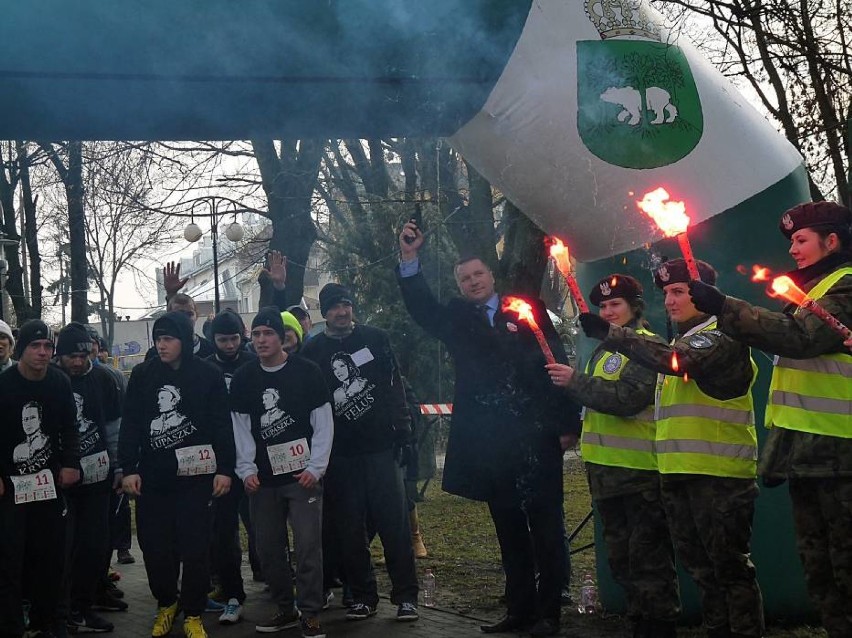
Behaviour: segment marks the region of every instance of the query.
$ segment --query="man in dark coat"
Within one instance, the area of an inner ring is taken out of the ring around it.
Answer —
[[[510,632],[531,627],[531,635],[552,635],[558,632],[564,557],[561,516],[563,448],[574,443],[580,430],[579,407],[548,383],[544,356],[529,325],[519,320],[518,313],[502,309],[490,268],[479,258],[462,259],[454,271],[462,296],[442,306],[432,294],[419,268],[418,251],[424,240],[420,230],[410,221],[400,235],[401,259],[398,274],[403,299],[412,318],[428,332],[445,343],[456,364],[456,382],[452,423],[448,442],[442,486],[449,493],[488,503],[498,537],[507,584],[507,616],[496,624],[481,626],[485,633]],[[541,300],[526,299],[558,362],[568,360]],[[539,588],[535,584],[535,565],[540,571]]]

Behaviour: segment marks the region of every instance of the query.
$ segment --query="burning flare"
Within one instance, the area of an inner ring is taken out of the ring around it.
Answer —
[[[791,303],[801,306],[807,299],[807,295],[799,288],[796,285],[791,278],[785,275],[773,279],[771,286],[772,293],[786,300]]]
[[[571,295],[574,299],[579,312],[585,313],[590,311],[572,271],[569,252],[563,242],[558,237],[550,237],[547,241],[550,245],[550,255],[554,260],[568,287]]]
[[[684,201],[670,201],[668,192],[664,188],[660,187],[645,194],[642,200],[637,200],[638,207],[653,220],[666,237],[673,237],[687,231],[691,219],[685,214],[686,207]]]
[[[809,311],[816,316],[844,339],[852,338],[852,330],[843,323],[800,289],[796,285],[791,278],[785,275],[772,280],[770,296],[780,297],[801,308]]]
[[[552,364],[556,362],[551,349],[542,331],[536,321],[533,314],[531,305],[523,299],[516,297],[508,296],[503,298],[502,308],[503,312],[513,312],[517,314],[520,321],[526,323],[532,331],[543,353],[548,364]]]
[[[770,268],[757,265],[753,265],[752,268],[753,274],[751,280],[755,282],[768,281],[771,275]]]

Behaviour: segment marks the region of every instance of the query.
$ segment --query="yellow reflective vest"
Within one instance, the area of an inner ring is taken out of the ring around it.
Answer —
[[[752,478],[756,477],[757,444],[751,388],[757,375],[757,367],[752,358],[753,377],[748,392],[739,397],[724,401],[713,398],[702,392],[693,380],[685,380],[681,377],[661,375],[656,411],[656,446],[658,469],[661,474],[697,474],[723,477]],[[694,327],[685,336],[716,328],[716,318],[712,317],[707,321]]]
[[[792,359],[776,356],[770,387],[770,393],[766,416],[767,427],[774,426],[822,435],[852,438],[852,353],[833,353],[807,359]],[[814,300],[823,297],[843,276],[852,275],[852,268],[846,267],[837,270],[825,277],[807,294]]]
[[[581,454],[585,461],[602,465],[644,470],[657,470],[657,464],[654,446],[656,431],[653,415],[653,410],[650,406],[634,417],[615,416],[586,408],[581,441]],[[628,358],[619,353],[604,351],[594,364],[590,361],[585,372],[591,376],[613,381],[617,381],[628,362]],[[645,329],[636,329],[638,334],[653,335],[653,333]]]

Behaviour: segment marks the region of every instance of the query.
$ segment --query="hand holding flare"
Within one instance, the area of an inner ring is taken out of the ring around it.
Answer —
[[[691,278],[697,280],[701,279],[688,237],[687,232],[690,219],[685,212],[685,202],[669,200],[669,193],[661,187],[644,195],[642,200],[637,201],[638,207],[651,218],[666,237],[676,237],[688,269]]]
[[[809,311],[815,315],[833,330],[846,340],[852,338],[852,330],[809,297],[800,289],[795,284],[788,276],[782,276],[774,278],[771,285],[773,293],[798,306]]]
[[[559,238],[551,237],[550,254],[565,280],[570,292],[576,303],[579,313],[588,313],[589,309],[576,280],[573,274],[570,262],[570,257],[567,248]]]
[[[551,349],[542,331],[535,320],[530,304],[520,298],[508,296],[503,298],[503,312],[512,312],[517,313],[519,320],[526,323],[532,330],[548,364],[555,364],[555,359]]]

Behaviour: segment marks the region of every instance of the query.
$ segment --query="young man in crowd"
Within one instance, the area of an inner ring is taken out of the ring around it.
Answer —
[[[13,366],[15,362],[11,357],[15,342],[14,336],[10,327],[5,321],[0,320],[0,373]]]
[[[134,367],[128,387],[119,442],[119,456],[125,493],[137,498],[137,527],[150,587],[159,607],[152,631],[152,638],[168,635],[178,609],[178,575],[181,574],[180,605],[185,616],[184,633],[189,638],[207,638],[200,616],[205,609],[209,584],[209,560],[211,517],[211,494],[216,499],[229,491],[234,465],[234,441],[227,407],[227,391],[222,373],[212,364],[193,355],[193,325],[183,313],[170,311],[155,321],[152,332],[158,355]]]
[[[399,450],[411,437],[410,420],[400,371],[387,334],[381,330],[353,322],[353,295],[343,286],[331,282],[319,294],[322,314],[326,319],[326,330],[305,344],[302,355],[318,364],[332,393],[336,436],[326,481],[326,490],[331,519],[335,521],[344,573],[354,599],[347,613],[349,620],[362,620],[377,614],[378,592],[365,533],[367,517],[371,520],[381,539],[391,584],[391,602],[397,605],[397,620],[410,621],[419,619],[417,607],[418,586],[402,474],[398,461]]]
[[[35,319],[21,325],[15,352],[17,364],[0,375],[0,412],[3,416],[3,426],[0,430],[0,579],[0,635],[14,637],[22,636],[25,630],[22,607],[24,597],[31,603],[28,636],[50,636],[59,601],[64,563],[65,529],[65,506],[62,491],[80,481],[79,439],[75,419],[75,402],[68,377],[49,363],[55,349],[52,332],[43,321]]]
[[[286,329],[278,308],[266,306],[258,312],[252,323],[252,343],[260,360],[237,369],[231,385],[231,414],[237,451],[237,473],[250,497],[251,513],[262,570],[278,609],[270,618],[258,623],[255,629],[261,633],[274,633],[295,625],[300,619],[304,638],[321,638],[325,635],[318,617],[324,603],[321,540],[323,488],[319,481],[325,473],[334,435],[333,420],[328,391],[320,371],[315,364],[285,351],[285,344],[293,338],[293,328]],[[296,557],[296,590],[299,605],[296,610],[291,570],[286,551],[288,522],[293,531]]]
[[[90,358],[93,344],[85,325],[73,321],[58,333],[56,346],[57,364],[70,378],[76,406],[76,420],[82,476],[81,482],[66,492],[71,520],[70,562],[67,566],[65,581],[70,593],[70,608],[66,622],[72,632],[101,633],[113,631],[113,625],[91,610],[95,602],[98,582],[108,568],[110,550],[109,523],[110,497],[116,463],[116,449],[108,450],[108,429],[117,430],[120,413],[118,391],[113,380],[102,367],[94,366]]]
[[[242,484],[233,474],[230,491],[214,502],[213,540],[211,546],[211,552],[213,572],[218,581],[219,600],[227,601],[219,619],[221,624],[235,624],[241,620],[243,611],[242,607],[246,597],[241,572],[242,553],[238,536],[240,505],[245,496]],[[211,336],[216,352],[207,359],[221,370],[229,391],[234,374],[242,366],[256,361],[258,356],[244,349],[245,337],[245,327],[240,315],[228,308],[218,313],[211,321]],[[249,521],[246,526],[250,541],[250,548],[254,545],[252,528]]]

